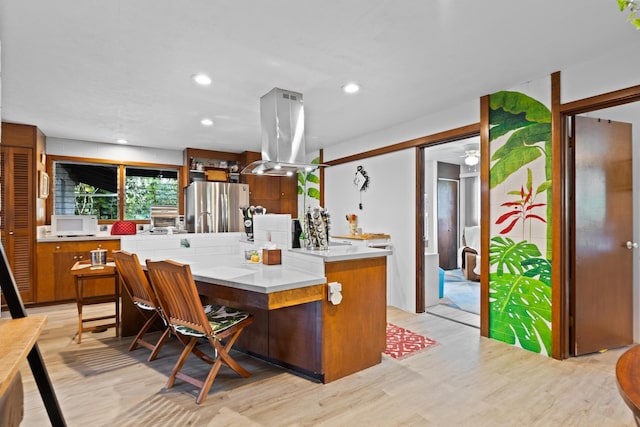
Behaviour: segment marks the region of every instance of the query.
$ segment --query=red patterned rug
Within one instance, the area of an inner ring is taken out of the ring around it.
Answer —
[[[402,359],[418,352],[426,350],[438,344],[436,341],[390,323],[387,323],[386,330],[386,347],[385,354],[395,359]]]

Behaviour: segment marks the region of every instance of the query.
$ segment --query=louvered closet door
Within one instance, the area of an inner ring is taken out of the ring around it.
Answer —
[[[1,199],[1,216],[0,233],[5,251],[23,302],[33,302],[34,279],[33,264],[34,255],[32,218],[31,206],[35,197],[32,168],[32,150],[27,148],[9,147],[1,147],[2,155],[0,182],[2,186]]]

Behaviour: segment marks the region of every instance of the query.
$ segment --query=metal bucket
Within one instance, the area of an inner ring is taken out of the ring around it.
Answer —
[[[90,251],[91,261],[91,265],[105,265],[106,263],[107,257],[107,253],[108,251],[104,249],[95,249],[97,250],[92,250]]]

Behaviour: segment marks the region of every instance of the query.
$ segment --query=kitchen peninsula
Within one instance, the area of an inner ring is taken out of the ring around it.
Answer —
[[[139,260],[152,259],[170,259],[189,264],[203,300],[233,306],[252,313],[255,317],[255,322],[244,331],[234,348],[292,370],[305,376],[327,383],[380,363],[385,346],[386,316],[386,258],[391,252],[387,250],[344,245],[330,246],[328,250],[282,249],[282,265],[273,265],[245,262],[244,251],[253,247],[252,243],[242,242],[243,233],[201,234],[152,236],[146,235],[121,236],[121,249],[138,254]],[[127,320],[123,317],[123,329]]]

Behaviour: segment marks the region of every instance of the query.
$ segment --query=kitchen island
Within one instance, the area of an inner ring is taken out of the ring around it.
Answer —
[[[300,249],[282,250],[282,265],[269,265],[246,263],[242,255],[247,245],[241,243],[239,233],[221,233],[209,235],[189,235],[187,243],[182,236],[122,236],[121,248],[138,254],[139,259],[170,259],[190,265],[203,301],[230,305],[252,313],[256,319],[239,338],[234,348],[276,364],[316,380],[327,383],[380,363],[385,346],[386,320],[386,257],[391,251],[363,247],[343,246],[330,246],[328,250],[318,251]],[[329,301],[329,283],[340,283],[342,299]]]

